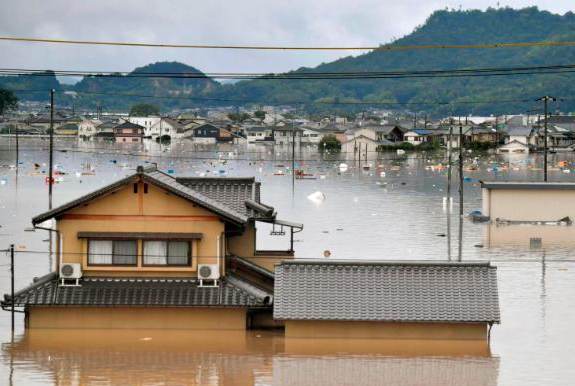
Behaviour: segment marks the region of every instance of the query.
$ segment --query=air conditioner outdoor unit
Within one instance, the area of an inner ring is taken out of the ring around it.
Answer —
[[[60,285],[64,286],[68,285],[79,286],[79,281],[82,277],[82,273],[81,264],[77,263],[63,263],[60,267]],[[69,283],[72,282],[72,284]]]
[[[220,277],[219,266],[216,264],[199,264],[198,267],[198,271],[199,287],[218,287],[218,280]]]

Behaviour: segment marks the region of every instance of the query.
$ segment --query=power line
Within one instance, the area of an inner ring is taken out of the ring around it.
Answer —
[[[523,103],[532,102],[534,98],[514,99],[500,99],[441,101],[402,102],[392,101],[332,101],[312,100],[308,101],[298,100],[275,102],[267,100],[226,98],[208,97],[175,96],[171,95],[140,94],[128,93],[113,93],[101,92],[79,91],[67,91],[57,90],[56,93],[62,94],[73,93],[83,95],[115,96],[119,97],[182,100],[213,102],[242,103],[251,103],[258,104],[265,103],[269,105],[291,105],[295,104],[304,105],[314,104],[325,105],[352,105],[363,106],[392,105],[405,106],[430,105],[475,104],[498,103]],[[23,89],[11,88],[10,91],[18,93],[22,92],[29,93],[43,93],[47,90],[31,89]],[[561,98],[561,100],[569,100],[569,98]]]
[[[69,76],[76,77],[81,76],[99,78],[158,78],[181,79],[213,79],[260,80],[336,80],[379,79],[428,78],[479,77],[492,76],[570,73],[575,71],[575,64],[567,64],[563,65],[534,66],[524,67],[486,68],[456,69],[444,70],[394,71],[335,72],[316,72],[312,71],[306,72],[297,71],[285,73],[205,73],[161,72],[155,73],[143,72],[93,71],[65,70],[23,69],[5,68],[0,70],[0,74],[6,76]]]
[[[290,46],[268,45],[246,45],[202,44],[157,43],[104,41],[40,38],[36,38],[9,36],[1,36],[0,40],[5,41],[29,43],[37,43],[79,45],[112,46],[142,47],[157,48],[200,49],[256,50],[275,51],[364,51],[368,50],[387,51],[437,50],[438,49],[484,49],[507,48],[542,47],[554,47],[575,46],[575,41],[549,41],[527,42],[507,42],[476,44],[448,44],[426,45],[401,45],[391,44],[372,46]]]

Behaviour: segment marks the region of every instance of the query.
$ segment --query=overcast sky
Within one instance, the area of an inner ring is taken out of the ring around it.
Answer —
[[[48,38],[197,44],[347,46],[367,45],[371,46],[385,43],[409,33],[435,10],[448,8],[481,9],[498,6],[496,1],[472,0],[451,1],[415,0],[223,0],[96,0],[22,0],[10,1],[0,14],[0,35]],[[206,72],[277,72],[315,65],[349,55],[349,52],[323,52],[319,53],[234,51],[177,49],[72,46],[1,42],[0,68],[19,68],[103,71],[128,71],[138,66],[157,61],[181,61]],[[533,1],[511,0],[500,2],[500,6],[522,7],[536,5],[540,8],[562,14],[575,8],[574,0]]]

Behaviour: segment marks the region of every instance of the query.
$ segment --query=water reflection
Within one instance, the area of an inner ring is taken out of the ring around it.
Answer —
[[[30,330],[18,338],[14,344],[4,344],[2,348],[3,361],[13,361],[13,368],[19,380],[22,372],[32,380],[36,378],[52,380],[54,385],[87,384],[155,384],[240,385],[374,385],[378,384],[427,385],[497,385],[499,359],[491,357],[487,343],[480,341],[400,341],[374,340],[314,340],[284,339],[280,333],[270,332],[159,331],[67,330]]]

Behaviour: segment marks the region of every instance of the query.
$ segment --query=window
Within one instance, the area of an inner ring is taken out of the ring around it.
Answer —
[[[89,240],[88,245],[88,265],[137,265],[137,242],[134,240]]]
[[[185,266],[190,265],[191,260],[190,247],[190,243],[187,241],[144,241],[143,262],[144,265],[162,265]]]

